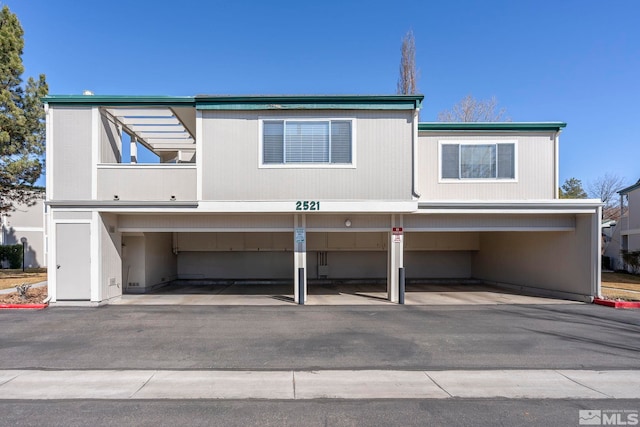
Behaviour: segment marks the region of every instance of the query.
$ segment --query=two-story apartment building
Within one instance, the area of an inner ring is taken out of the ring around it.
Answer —
[[[385,279],[389,301],[399,301],[400,268],[408,279],[471,279],[578,300],[590,300],[600,290],[600,204],[596,201],[558,200],[559,134],[565,123],[419,123],[418,116],[423,96],[225,96],[155,97],[74,95],[45,97],[47,113],[47,198],[49,231],[49,292],[53,301],[77,300],[103,304],[125,292],[143,292],[176,279],[229,280],[281,280],[291,284],[296,301],[304,300],[314,280]],[[139,163],[141,150],[156,154],[157,163]]]
[[[32,206],[21,204],[16,205],[14,211],[4,213],[0,214],[0,245],[12,245],[21,244],[24,239],[24,264],[26,268],[32,268],[45,267],[47,262],[46,249],[46,235],[44,213],[44,192],[42,192],[42,197],[39,197]],[[8,262],[0,266],[4,268],[9,268]]]
[[[604,254],[609,257],[613,269],[626,270],[633,273],[637,273],[632,266],[624,262],[622,255],[622,250],[631,253],[640,251],[640,181],[619,191],[621,208],[620,217],[613,232],[611,243]],[[622,207],[626,206],[626,210]]]

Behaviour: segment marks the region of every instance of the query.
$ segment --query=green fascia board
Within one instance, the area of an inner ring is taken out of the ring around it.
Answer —
[[[96,95],[50,95],[42,98],[42,102],[46,104],[100,106],[194,106],[198,109],[207,110],[275,110],[298,109],[317,109],[321,110],[332,109],[409,110],[420,108],[424,97],[420,95],[287,95],[265,96],[212,96],[204,95],[183,97],[167,96]]]
[[[353,110],[412,110],[420,108],[424,97],[420,95],[293,95],[271,96],[202,96],[196,96],[196,108],[203,110],[292,110],[299,109],[322,110],[348,109]]]
[[[418,130],[421,131],[500,131],[559,131],[566,127],[566,123],[562,122],[424,122],[418,124]]]
[[[621,195],[628,194],[628,193],[637,189],[640,188],[640,179],[637,183],[623,189],[619,190],[621,191],[616,192]]]
[[[76,105],[99,106],[195,106],[194,97],[156,96],[139,96],[117,95],[51,95],[41,98],[42,102],[46,104]]]

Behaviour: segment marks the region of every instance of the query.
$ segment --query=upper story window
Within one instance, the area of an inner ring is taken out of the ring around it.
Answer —
[[[352,120],[343,120],[263,120],[262,125],[262,165],[308,164],[315,165],[352,165],[353,141]]]
[[[440,142],[440,179],[445,180],[512,180],[516,179],[516,142],[486,142]]]

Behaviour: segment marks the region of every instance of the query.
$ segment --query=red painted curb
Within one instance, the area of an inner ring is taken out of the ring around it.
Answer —
[[[595,298],[593,302],[595,304],[611,307],[617,308],[630,309],[634,309],[640,308],[640,302],[622,301],[605,300],[597,298]]]
[[[0,304],[0,309],[43,309],[49,306],[47,305],[49,304]]]

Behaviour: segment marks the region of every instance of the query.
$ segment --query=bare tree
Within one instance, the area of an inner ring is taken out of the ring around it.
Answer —
[[[401,58],[399,72],[399,76],[397,84],[397,94],[415,94],[417,91],[417,84],[418,74],[415,61],[415,38],[412,30],[409,30],[404,37],[402,41],[401,52]]]
[[[504,108],[498,109],[498,102],[495,97],[485,100],[477,100],[470,94],[453,106],[452,110],[444,110],[438,114],[438,121],[443,122],[507,122],[511,121]]]
[[[620,199],[617,194],[620,189],[624,188],[626,179],[615,173],[605,173],[605,174],[589,182],[587,186],[588,197],[600,199],[604,203],[603,212],[603,219],[619,219],[621,210],[620,203]]]

